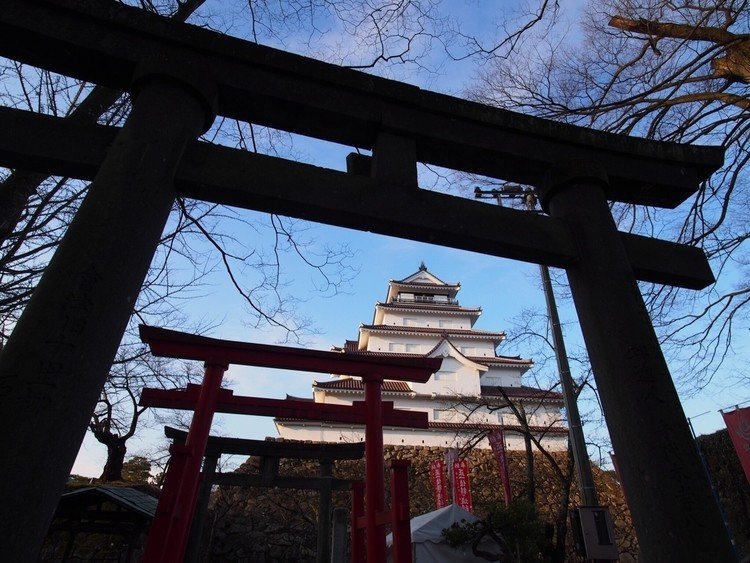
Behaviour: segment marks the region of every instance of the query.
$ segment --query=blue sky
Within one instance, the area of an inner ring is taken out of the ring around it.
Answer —
[[[512,331],[513,320],[527,307],[544,308],[544,303],[538,278],[538,268],[533,265],[389,237],[324,226],[315,226],[319,238],[330,242],[345,240],[357,250],[355,260],[361,270],[349,291],[332,297],[322,297],[311,294],[302,307],[313,316],[322,333],[309,339],[309,347],[326,350],[335,345],[342,345],[346,339],[357,339],[358,324],[372,322],[374,302],[384,299],[389,279],[400,279],[414,272],[423,260],[431,272],[447,282],[461,282],[460,303],[469,306],[482,306],[483,312],[476,326],[481,329]],[[226,373],[235,394],[282,398],[287,394],[310,398],[312,379],[326,379],[326,374],[306,374],[284,371],[235,366]],[[228,339],[269,343],[277,342],[279,334],[273,331],[248,328],[243,321],[246,316],[240,300],[230,288],[216,287],[214,292],[197,299],[191,306],[197,316],[212,311],[225,320],[211,335]],[[711,432],[724,427],[717,409],[748,398],[748,392],[723,392],[709,389],[699,397],[684,403],[687,416],[701,415],[693,421],[699,434]],[[219,435],[259,439],[277,434],[269,418],[219,415],[214,431]],[[104,462],[104,448],[88,436],[73,472],[97,477]],[[163,445],[160,429],[149,429],[128,444],[129,455],[148,452]],[[570,302],[561,301],[561,313],[566,329],[566,344],[571,351],[582,343]],[[531,356],[524,348],[506,342],[499,347],[500,354]],[[302,294],[309,289],[304,277],[310,273],[299,269],[294,287]],[[555,377],[549,365],[542,377]],[[601,432],[592,427],[587,430],[599,436]]]
[[[436,275],[445,281],[462,283],[461,304],[484,308],[477,327],[488,330],[510,330],[513,320],[526,307],[544,307],[536,266],[420,243],[332,227],[316,225],[311,233],[322,244],[348,243],[356,253],[352,262],[361,271],[347,291],[328,298],[310,292],[310,271],[296,265],[287,264],[291,292],[301,299],[301,311],[313,318],[321,333],[308,341],[311,347],[325,350],[357,337],[357,325],[372,321],[374,302],[384,298],[389,278],[400,279],[414,272],[422,261]],[[222,323],[210,335],[229,339],[273,343],[278,340],[278,332],[248,328],[246,311],[234,291],[216,276],[214,284],[184,306],[195,319],[205,316]],[[236,394],[283,398],[285,394],[311,396],[311,380],[327,376],[234,367],[227,373]],[[717,409],[746,401],[750,396],[748,390],[725,386],[721,376],[700,397],[684,402],[686,414],[693,417],[698,433],[710,432],[724,427]],[[398,67],[383,70],[389,77],[404,80],[430,89],[456,94],[471,80],[472,62],[447,63],[438,50],[432,60],[437,72],[421,73]],[[292,137],[294,155],[301,160],[342,170],[349,148]],[[258,417],[221,416],[216,431],[224,435],[258,439],[275,433],[272,421]],[[484,33],[502,14],[494,2],[461,2],[465,30]],[[87,436],[73,472],[97,477],[103,465],[105,448]],[[159,445],[160,430],[153,428],[128,443],[129,455],[146,453]],[[566,339],[569,350],[582,344],[570,302],[561,302],[561,315],[566,323]],[[336,44],[335,33],[317,42],[322,53],[335,44],[338,49],[353,49],[357,46]],[[233,33],[247,36],[242,24],[246,16],[238,7]],[[528,351],[506,345],[500,346],[499,353],[529,356]],[[248,232],[237,232],[238,238],[259,236]],[[742,368],[730,361],[726,373]],[[746,343],[739,342],[735,352],[740,356]],[[289,37],[286,44],[292,45],[297,38]],[[422,175],[423,182],[431,182],[430,177]]]

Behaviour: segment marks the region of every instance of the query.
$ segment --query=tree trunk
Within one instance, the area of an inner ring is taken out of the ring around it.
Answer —
[[[533,504],[535,504],[535,487],[534,464],[534,457],[531,438],[526,434],[524,434],[525,450],[527,493],[528,500]]]
[[[127,450],[126,446],[126,442],[119,437],[115,436],[111,436],[103,440],[97,436],[98,440],[106,445],[107,449],[107,459],[100,479],[104,482],[119,481],[123,481],[122,473],[125,455]]]
[[[534,462],[534,456],[532,444],[532,440],[530,434],[530,429],[528,426],[528,418],[525,411],[524,405],[520,404],[518,408],[522,425],[525,427],[525,431],[523,435],[525,446],[525,463],[527,491],[526,491],[528,500],[533,504],[535,504],[535,485]]]
[[[570,492],[572,483],[572,479],[568,479],[566,483],[562,484],[560,495],[559,509],[557,515],[555,526],[556,533],[555,536],[554,550],[552,554],[552,563],[563,563],[567,560],[566,547],[567,531],[568,513],[570,497]]]

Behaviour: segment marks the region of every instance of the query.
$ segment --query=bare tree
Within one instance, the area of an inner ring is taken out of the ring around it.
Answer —
[[[143,426],[142,421],[147,408],[138,405],[141,392],[144,388],[157,386],[166,389],[184,388],[187,383],[200,381],[201,371],[195,363],[167,360],[152,357],[146,346],[136,344],[121,347],[109,374],[107,384],[100,397],[89,424],[89,428],[96,440],[107,448],[107,457],[100,479],[105,482],[123,480],[123,465],[127,451],[127,443]]]
[[[540,506],[541,497],[536,492],[535,451],[548,466],[557,484],[556,498],[547,508],[551,515],[555,531],[550,550],[552,561],[565,561],[568,555],[568,515],[575,476],[574,458],[569,439],[564,452],[557,452],[549,446],[548,438],[551,431],[559,429],[564,420],[564,411],[540,424],[539,410],[549,413],[545,406],[553,399],[559,400],[560,383],[548,313],[532,308],[527,308],[511,321],[508,342],[515,348],[522,347],[527,356],[534,358],[534,369],[524,375],[527,384],[545,392],[524,398],[511,397],[504,387],[486,389],[481,397],[463,397],[455,404],[466,420],[478,413],[507,413],[514,422],[510,424],[505,423],[506,430],[523,435],[525,448],[525,495],[531,503]],[[583,417],[587,424],[587,444],[599,449],[598,463],[602,463],[601,444],[609,441],[603,422],[587,354],[580,346],[569,346],[568,359],[575,373],[574,386],[575,400],[584,411]],[[465,445],[466,450],[474,447],[487,436],[487,432],[478,432]]]
[[[559,426],[561,419],[552,419],[542,426],[534,423],[534,413],[548,401],[544,397],[533,399],[511,399],[503,387],[497,387],[497,397],[484,396],[479,399],[475,397],[464,397],[455,403],[454,408],[463,415],[466,421],[478,413],[487,412],[492,413],[509,412],[515,420],[515,424],[505,425],[507,431],[521,434],[524,438],[526,471],[525,495],[532,504],[537,502],[534,454],[535,449],[546,460],[559,486],[559,494],[553,510],[555,532],[553,548],[553,561],[562,562],[566,560],[567,554],[566,540],[567,536],[567,521],[571,490],[574,476],[573,455],[568,441],[567,455],[563,458],[554,455],[546,441],[549,432]],[[463,446],[462,451],[466,451],[474,447],[487,437],[488,431],[479,431]],[[555,392],[550,389],[550,397]]]
[[[675,366],[682,365],[683,381],[693,390],[705,387],[730,353],[733,334],[746,324],[750,286],[745,282],[746,242],[750,229],[746,208],[749,183],[744,169],[748,156],[748,83],[750,64],[748,42],[748,3],[740,0],[702,0],[692,2],[610,0],[593,3],[571,23],[559,21],[557,29],[545,28],[543,36],[534,30],[523,37],[510,57],[493,59],[479,74],[470,94],[479,101],[585,126],[672,142],[718,144],[727,148],[726,164],[688,202],[672,212],[618,204],[613,210],[622,228],[702,247],[710,258],[719,281],[716,286],[699,293],[668,287],[643,285],[645,297],[657,329]]]
[[[180,314],[182,301],[201,294],[221,273],[245,303],[249,326],[275,328],[282,338],[300,341],[316,330],[313,323],[301,311],[299,294],[289,291],[288,264],[296,261],[313,271],[313,284],[320,295],[333,295],[352,280],[357,270],[351,264],[353,252],[346,244],[333,248],[318,243],[310,234],[310,225],[283,217],[254,214],[207,203],[178,199],[136,306],[130,327],[90,424],[91,432],[109,449],[105,475],[117,478],[128,441],[133,435],[143,414],[134,401],[144,385],[167,385],[179,370],[146,362],[141,352],[133,354],[135,325],[141,321],[184,328],[189,321]],[[438,8],[441,0],[408,0],[398,3],[306,0],[291,3],[256,1],[222,6],[221,12],[199,0],[134,0],[126,2],[173,18],[298,51],[351,67],[387,73],[396,66],[424,72],[433,42],[449,29]],[[56,178],[21,170],[0,170],[0,342],[10,333],[89,187],[85,183],[68,178]],[[11,61],[0,61],[0,95],[3,105],[78,121],[118,125],[128,116],[130,105],[127,94],[88,84]],[[284,132],[221,118],[202,140],[251,151],[283,155],[294,153],[293,139]]]

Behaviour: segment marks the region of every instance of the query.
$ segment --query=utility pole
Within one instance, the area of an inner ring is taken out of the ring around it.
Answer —
[[[562,389],[562,393],[568,418],[569,434],[579,487],[581,491],[584,506],[599,506],[577,404],[577,398],[564,342],[557,308],[548,267],[540,264],[539,266],[552,333],[553,343]],[[537,199],[531,189],[525,190],[519,185],[508,184],[500,188],[488,190],[475,188],[475,198],[495,198],[499,206],[503,206],[502,199],[521,199],[527,210],[535,212]]]

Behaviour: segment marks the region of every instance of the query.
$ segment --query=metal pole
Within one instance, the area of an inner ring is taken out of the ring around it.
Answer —
[[[365,483],[359,482],[353,482],[351,488],[351,563],[360,563],[366,560],[365,539],[365,530],[360,524],[360,520],[363,516],[365,512]]]
[[[347,536],[346,532],[348,515],[346,508],[341,507],[333,508],[333,530],[331,544],[332,545],[330,563],[345,563],[346,559],[347,543]]]
[[[539,265],[541,278],[552,335],[554,349],[568,421],[569,435],[579,487],[581,491],[584,506],[598,506],[598,501],[578,408],[574,383],[570,369],[569,363],[548,266]],[[526,208],[530,211],[536,210],[536,196],[530,191],[519,191],[521,186],[513,186],[511,197],[522,197]],[[502,207],[503,190],[483,191],[478,189],[474,192],[477,198],[486,193],[490,193],[496,197],[498,205]]]
[[[583,503],[586,506],[598,506],[598,501],[578,408],[573,379],[571,374],[559,318],[548,267],[539,265],[552,332],[553,341],[565,406],[567,414],[571,444],[579,486],[581,490]]]
[[[721,513],[722,518],[734,550],[736,558],[739,560],[740,556],[737,545],[727,514],[725,510],[715,483],[699,440],[694,428],[691,417],[687,417],[687,421],[697,450],[707,478],[709,482],[715,501]],[[695,418],[702,415],[697,415]]]
[[[201,545],[206,516],[207,516],[214,476],[220,455],[212,455],[204,457],[203,467],[201,476],[200,489],[194,512],[190,529],[190,533],[186,549],[184,563],[195,563],[201,560],[200,555]]]
[[[695,448],[683,411],[632,269],[606,199],[607,176],[595,163],[573,162],[550,171],[550,181],[541,190],[543,208],[552,216],[564,220],[578,247],[578,260],[566,269],[613,445],[626,489],[643,561],[735,561],[735,556]]]

